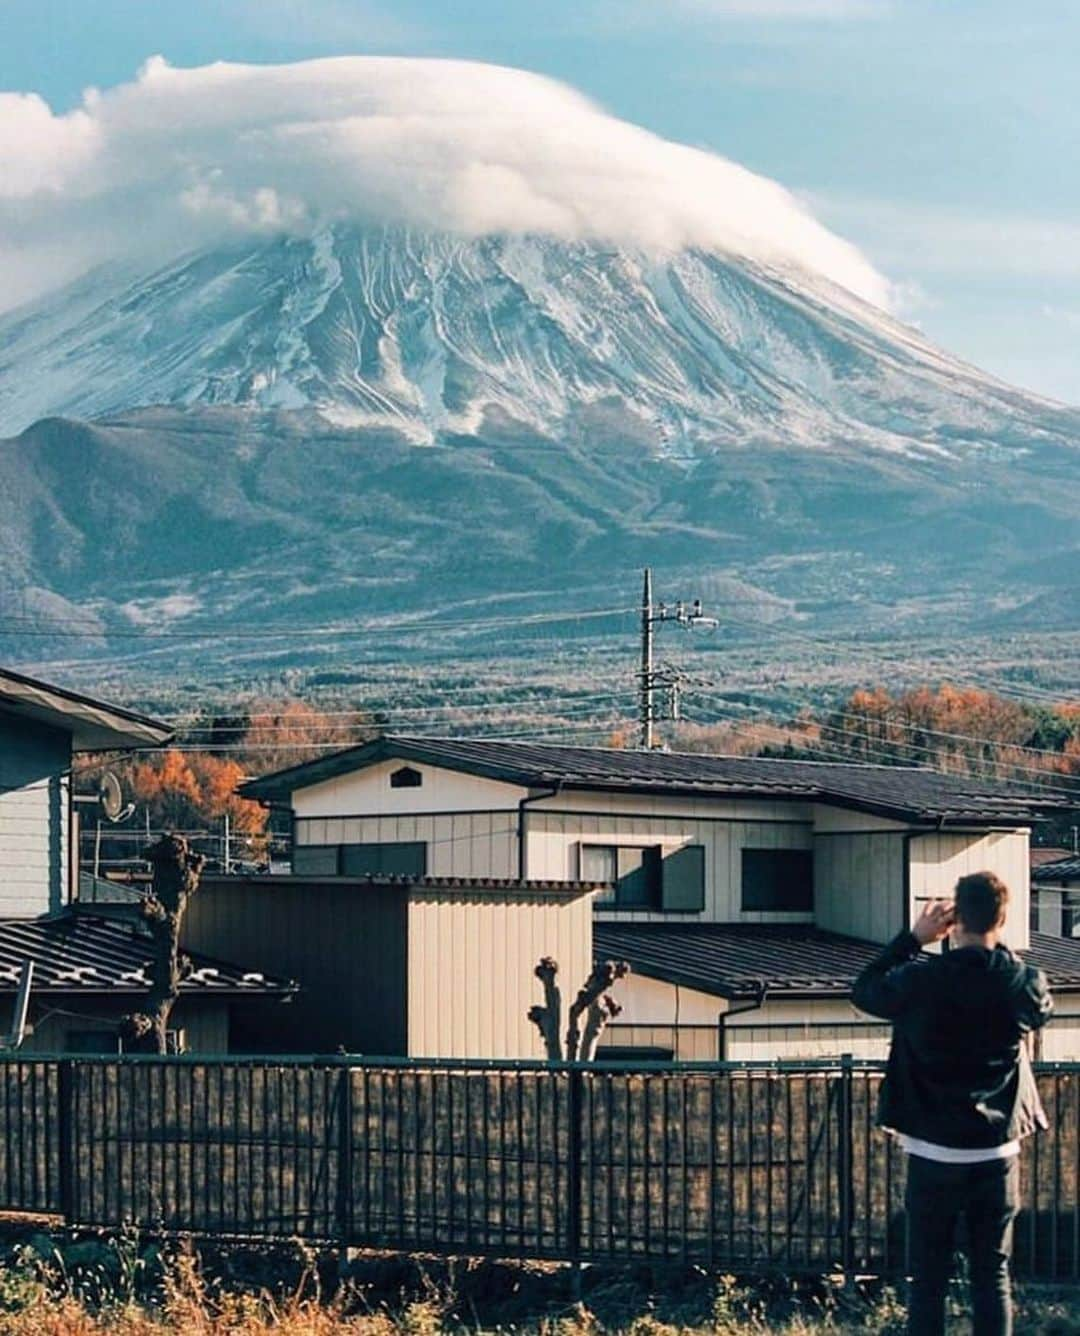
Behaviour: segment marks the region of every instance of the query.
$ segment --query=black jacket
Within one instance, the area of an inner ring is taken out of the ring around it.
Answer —
[[[906,931],[898,935],[856,981],[852,999],[861,1010],[893,1022],[893,1037],[879,1108],[880,1125],[942,1146],[988,1149],[1047,1126],[1023,1038],[1047,1022],[1053,1006],[1045,977],[1004,947],[952,949],[937,955],[923,954],[914,936]]]

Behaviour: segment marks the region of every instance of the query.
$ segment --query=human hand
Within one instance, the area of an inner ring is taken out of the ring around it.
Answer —
[[[939,900],[926,905],[911,931],[920,945],[925,947],[944,938],[952,927],[955,917],[955,907],[952,901]]]

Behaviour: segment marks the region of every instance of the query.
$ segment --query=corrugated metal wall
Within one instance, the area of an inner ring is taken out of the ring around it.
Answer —
[[[1004,936],[1010,946],[1022,950],[1029,945],[1029,894],[1030,890],[1029,831],[1022,830],[989,834],[937,833],[920,835],[910,841],[910,912],[914,920],[926,902],[938,898],[950,898],[959,876],[989,869],[998,874],[1009,887],[1011,898]]]
[[[69,820],[68,781],[62,774],[71,764],[70,736],[64,732],[12,717],[0,715],[0,917],[27,917],[58,910],[68,899],[69,869]]]
[[[234,1037],[234,1049],[264,1052],[332,1053],[340,1046],[351,1052],[391,1056],[406,1054],[406,904],[403,889],[343,881],[311,881],[276,876],[257,878],[207,878],[190,903],[185,920],[184,944],[190,949],[232,960],[249,969],[292,977],[302,985],[302,993],[291,1002],[249,1011],[249,1034]]]
[[[542,989],[532,973],[540,957],[551,956],[557,961],[565,1011],[590,971],[592,951],[591,897],[505,894],[452,894],[417,890],[409,901],[408,1044],[410,1056],[540,1058],[544,1056],[537,1029],[527,1018],[527,1010],[542,999]]]

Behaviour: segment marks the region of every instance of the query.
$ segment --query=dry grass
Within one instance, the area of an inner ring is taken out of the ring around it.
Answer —
[[[827,1333],[897,1336],[904,1331],[904,1309],[893,1289],[881,1285],[852,1290],[821,1281],[799,1284],[781,1277],[748,1285],[730,1276],[710,1279],[699,1272],[661,1273],[647,1268],[587,1272],[581,1300],[571,1299],[564,1268],[520,1265],[419,1263],[414,1259],[365,1259],[328,1293],[315,1259],[301,1253],[289,1259],[262,1256],[266,1267],[262,1281],[228,1275],[217,1262],[206,1268],[189,1247],[166,1255],[131,1238],[59,1246],[39,1235],[33,1246],[16,1246],[0,1264],[0,1336],[443,1336],[479,1336],[490,1331],[509,1336],[823,1336]],[[1080,1336],[1080,1292],[1031,1291],[1020,1296],[1016,1331],[1035,1336]],[[950,1334],[970,1330],[957,1294],[951,1317]],[[291,1280],[266,1283],[265,1275],[291,1275]]]

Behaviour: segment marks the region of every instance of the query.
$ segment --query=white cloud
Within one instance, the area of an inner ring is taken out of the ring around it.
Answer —
[[[815,271],[880,305],[888,303],[889,286],[856,248],[828,231],[784,188],[719,156],[670,142],[608,115],[568,87],[523,71],[465,62],[350,56],[270,67],[223,64],[178,70],[157,56],[146,63],[134,82],[87,96],[79,109],[58,117],[35,95],[9,94],[0,99],[0,292],[23,297],[100,260],[161,260],[227,237],[307,229],[344,218],[465,232],[545,232],[564,239],[598,239],[661,251],[698,245]]]

